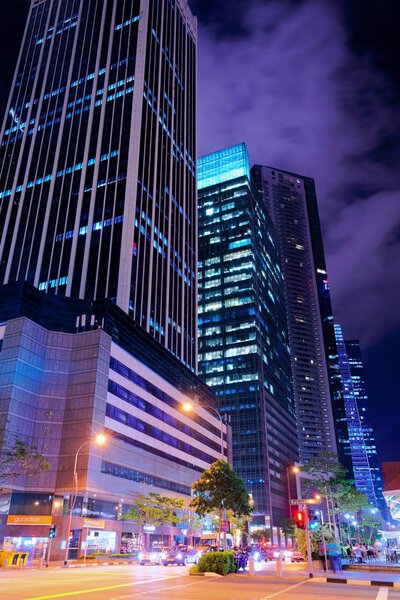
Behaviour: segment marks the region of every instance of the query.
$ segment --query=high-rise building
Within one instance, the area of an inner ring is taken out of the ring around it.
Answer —
[[[0,284],[24,280],[47,293],[86,299],[110,298],[191,369],[196,369],[197,301],[196,276],[197,215],[196,196],[196,23],[186,0],[103,0],[32,0],[0,139]]]
[[[332,311],[314,181],[310,178],[265,166],[254,166],[252,172],[259,191],[263,195],[265,203],[278,232],[284,277],[295,403],[298,429],[300,460],[304,464],[322,451],[338,452],[341,459],[351,474],[351,464],[348,447],[348,433],[333,325]]]
[[[56,526],[59,531],[52,545],[52,558],[59,560],[65,557],[67,540],[69,540],[69,558],[75,558],[85,548],[89,554],[107,549],[117,552],[139,548],[140,523],[122,518],[133,505],[135,494],[153,492],[182,499],[187,507],[191,497],[193,483],[209,465],[223,454],[227,459],[228,429],[213,412],[198,403],[191,412],[185,413],[182,405],[196,395],[203,404],[214,404],[215,399],[210,389],[193,373],[110,300],[88,301],[43,294],[27,283],[3,285],[0,307],[0,455],[13,448],[17,439],[36,449],[49,461],[50,469],[33,477],[23,475],[4,480],[2,471],[0,497],[0,545],[28,552],[40,558],[48,542],[49,527]],[[148,548],[154,542],[171,543],[171,536],[182,541],[185,524],[178,528],[149,524],[145,529]],[[104,447],[96,446],[95,437],[100,431],[108,436]]]
[[[216,393],[221,413],[229,415],[232,427],[233,465],[253,496],[255,507],[252,523],[278,527],[282,518],[288,515],[287,467],[298,459],[283,280],[278,244],[275,230],[262,197],[256,194],[251,180],[248,153],[244,143],[200,157],[198,166],[199,208],[199,374]]]
[[[365,448],[368,458],[378,508],[385,519],[387,508],[383,493],[384,484],[383,479],[382,472],[378,458],[375,438],[374,429],[368,418],[368,413],[369,403],[365,380],[364,367],[359,340],[345,340],[345,346],[352,383],[353,390],[357,403],[364,438]]]
[[[343,389],[347,422],[349,434],[349,441],[355,485],[358,491],[367,495],[369,501],[372,505],[377,506],[377,501],[369,460],[364,433],[364,426],[362,415],[361,407],[358,402],[358,394],[356,395],[353,384],[353,380],[345,343],[340,325],[334,324],[339,359],[339,363]]]

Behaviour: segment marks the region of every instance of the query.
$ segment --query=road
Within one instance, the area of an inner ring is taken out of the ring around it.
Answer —
[[[53,599],[100,600],[135,600],[139,599],[160,600],[274,600],[337,600],[348,598],[358,600],[400,600],[400,590],[386,588],[354,585],[317,583],[309,580],[287,579],[277,580],[260,574],[253,579],[245,575],[238,575],[222,578],[188,577],[186,568],[179,567],[135,566],[112,566],[106,567],[71,568],[50,569],[0,572],[0,600],[49,600]]]

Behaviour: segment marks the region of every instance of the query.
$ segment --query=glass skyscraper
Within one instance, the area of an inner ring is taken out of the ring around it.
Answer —
[[[24,36],[0,138],[0,284],[25,280],[46,293],[88,299],[110,298],[191,369],[196,369],[197,305],[196,265],[197,225],[196,182],[196,22],[185,0],[32,0]]]
[[[369,501],[372,505],[377,506],[377,500],[373,483],[364,433],[364,427],[361,407],[358,402],[358,394],[355,393],[351,371],[345,343],[340,325],[334,324],[339,359],[339,363],[342,382],[349,436],[349,442],[354,476],[354,480],[357,490],[367,495]]]
[[[364,367],[359,340],[345,340],[345,346],[351,378],[354,395],[356,399],[364,438],[365,449],[367,454],[378,508],[379,508],[384,519],[387,511],[386,504],[383,495],[383,480],[382,471],[378,459],[374,430],[372,425],[368,420],[368,409],[369,401],[365,382]]]
[[[292,365],[294,392],[299,440],[300,462],[305,463],[322,451],[338,452],[341,460],[352,475],[348,444],[348,433],[334,331],[329,288],[314,181],[310,178],[265,166],[254,166],[252,172],[259,191],[263,196],[266,205],[277,230],[282,258]]]
[[[254,525],[279,526],[282,518],[288,515],[287,467],[298,459],[283,280],[278,244],[275,230],[262,197],[256,194],[250,175],[249,159],[246,145],[241,144],[200,157],[198,166],[199,208],[199,374],[218,396],[220,412],[229,416],[232,427],[234,468],[243,479],[255,502]]]

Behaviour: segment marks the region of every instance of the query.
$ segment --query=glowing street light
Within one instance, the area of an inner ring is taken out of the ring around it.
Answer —
[[[93,442],[99,446],[103,446],[107,440],[107,436],[103,433],[99,433],[93,438],[82,443],[77,450],[75,456],[73,478],[74,476],[74,494],[73,498],[70,498],[69,507],[68,523],[66,537],[66,547],[65,552],[64,565],[68,564],[69,547],[71,526],[72,522],[72,516],[73,510],[75,506],[77,496],[78,486],[78,481],[77,468],[78,458],[79,454],[84,446],[89,445]]]

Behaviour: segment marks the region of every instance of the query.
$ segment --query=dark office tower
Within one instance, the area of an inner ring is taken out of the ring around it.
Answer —
[[[296,432],[292,394],[283,280],[276,234],[262,198],[254,193],[250,177],[249,160],[246,146],[241,144],[201,157],[198,164],[199,214],[199,374],[217,395],[221,412],[231,416],[234,467],[244,480],[255,501],[254,523],[277,526],[287,513],[287,466],[298,459]]]
[[[355,485],[358,491],[367,495],[369,501],[373,506],[377,506],[377,502],[365,439],[361,407],[358,402],[358,394],[356,395],[353,385],[353,380],[345,343],[340,325],[334,324],[339,359],[339,363],[342,382],[349,436],[350,448],[354,477]]]
[[[373,427],[368,420],[368,412],[369,404],[367,391],[365,382],[364,367],[359,340],[347,340],[344,342],[349,365],[353,390],[356,399],[362,427],[366,452],[368,456],[369,464],[378,507],[384,519],[388,508],[387,507],[383,495],[383,478],[381,468],[378,459],[374,431]]]
[[[263,197],[278,232],[283,267],[295,400],[301,462],[305,463],[322,451],[338,452],[343,462],[351,469],[349,458],[347,429],[334,331],[331,305],[317,203],[314,183],[312,179],[263,166],[255,166],[252,171],[258,188]]]
[[[196,369],[195,343],[197,311],[196,268],[196,140],[195,136],[196,76],[196,22],[185,0],[32,0],[0,140],[0,284],[26,280],[46,293],[87,299],[110,298],[189,367]]]

